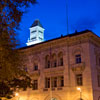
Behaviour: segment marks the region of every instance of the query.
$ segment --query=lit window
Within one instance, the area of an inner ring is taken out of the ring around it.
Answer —
[[[100,87],[100,74],[98,74],[97,79],[98,83],[98,87]]]
[[[50,78],[45,78],[45,88],[50,88]]]
[[[82,74],[77,74],[76,77],[76,83],[78,86],[82,86],[83,84],[83,79]]]
[[[32,86],[33,90],[37,90],[38,88],[38,80],[33,80],[33,88]]]
[[[75,55],[76,63],[77,65],[77,63],[81,63],[81,55],[79,54],[77,55]]]

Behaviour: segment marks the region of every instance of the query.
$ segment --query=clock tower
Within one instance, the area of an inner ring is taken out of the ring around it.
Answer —
[[[27,44],[26,42],[27,46],[28,46],[36,44],[44,41],[44,29],[40,23],[40,21],[39,20],[35,20],[34,22],[29,29],[30,29],[30,39],[29,37]]]

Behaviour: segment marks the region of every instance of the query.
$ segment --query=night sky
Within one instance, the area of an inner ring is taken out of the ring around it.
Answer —
[[[69,33],[71,34],[77,30],[78,32],[82,31],[86,29],[92,30],[93,32],[99,36],[100,36],[100,0],[65,0],[37,0],[38,3],[34,5],[30,5],[30,7],[26,9],[26,11],[22,17],[22,20],[20,24],[20,30],[17,31],[18,35],[17,38],[20,42],[20,47],[25,46],[26,46],[27,39],[28,39],[30,34],[29,29],[30,27],[33,23],[35,19],[39,19],[45,30],[44,32],[45,38],[45,40],[48,40],[59,37],[60,37],[62,33],[62,35],[66,35],[67,33],[67,14],[68,16],[68,20],[69,24],[68,25],[69,29]],[[67,11],[67,6],[68,8],[68,14]]]

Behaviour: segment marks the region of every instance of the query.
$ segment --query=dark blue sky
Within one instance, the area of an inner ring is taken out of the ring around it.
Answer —
[[[26,13],[22,16],[22,20],[20,24],[20,30],[16,31],[18,32],[18,39],[20,40],[20,44],[21,46],[25,46],[30,32],[29,31],[29,27],[31,26],[35,19],[39,19],[45,30],[44,32],[45,38],[45,40],[47,40],[55,38],[61,36],[61,34],[66,35],[67,33],[67,14],[66,5],[68,1],[68,10],[69,26],[69,32],[70,34],[74,32],[76,31],[74,30],[81,31],[86,29],[90,29],[91,30],[99,36],[100,36],[100,0],[66,0],[37,0],[38,2],[38,4],[32,5],[27,9],[26,8]]]

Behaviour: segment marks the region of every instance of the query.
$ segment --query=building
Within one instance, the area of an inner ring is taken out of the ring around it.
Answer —
[[[34,84],[32,89],[27,89],[27,91],[21,91],[19,92],[19,96],[16,97],[16,99],[21,100],[100,100],[100,37],[99,37],[92,32],[88,30],[85,31],[79,32],[78,32],[71,34],[47,41],[29,46],[21,48],[20,50],[25,59],[25,66],[27,67],[27,71],[29,72]]]

